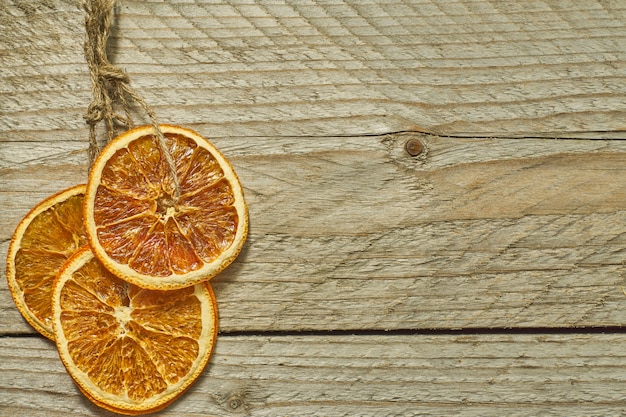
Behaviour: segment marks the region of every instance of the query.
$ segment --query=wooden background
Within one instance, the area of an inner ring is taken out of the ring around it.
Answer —
[[[237,261],[213,281],[221,316],[217,349],[200,381],[180,400],[158,416],[316,415],[613,416],[626,414],[626,3],[618,0],[366,0],[267,0],[158,1],[126,0],[120,2],[108,51],[113,61],[128,71],[134,85],[163,121],[189,127],[212,139],[232,162],[244,185],[251,221],[249,240]],[[83,116],[91,99],[90,81],[82,53],[84,14],[79,0],[0,0],[0,257],[5,257],[11,233],[29,208],[49,194],[86,180],[87,131]],[[13,304],[3,274],[0,283],[0,416],[112,416],[86,401],[67,376],[53,346],[28,327]],[[426,149],[418,156],[407,154],[404,143],[419,140]]]

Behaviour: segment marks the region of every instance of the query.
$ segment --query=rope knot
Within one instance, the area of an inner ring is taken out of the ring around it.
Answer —
[[[88,107],[87,113],[83,117],[89,125],[94,126],[106,117],[106,111],[105,107],[102,103],[98,102],[92,102]]]
[[[174,198],[179,197],[180,189],[175,164],[172,156],[166,146],[165,138],[159,126],[154,112],[131,86],[129,77],[125,71],[109,62],[106,49],[113,11],[116,0],[87,0],[84,5],[86,13],[85,23],[87,36],[84,46],[84,54],[89,67],[92,81],[93,101],[88,107],[87,113],[83,116],[86,122],[90,126],[89,143],[90,161],[92,165],[99,151],[96,135],[96,126],[100,121],[105,120],[108,132],[108,141],[113,139],[116,124],[128,128],[133,126],[130,102],[134,102],[140,105],[150,119],[156,131],[156,141],[170,169],[175,185]],[[113,105],[118,105],[124,110],[124,116],[115,112]]]
[[[124,70],[107,62],[102,62],[96,69],[97,76],[99,79],[107,81],[111,83],[130,83],[130,79]]]

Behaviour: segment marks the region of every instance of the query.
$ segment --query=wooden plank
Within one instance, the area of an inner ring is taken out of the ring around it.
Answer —
[[[277,415],[374,416],[384,415],[463,416],[595,415],[616,416],[625,414],[626,362],[622,347],[626,341],[624,334],[502,335],[419,335],[328,336],[220,336],[211,362],[196,384],[178,401],[159,415],[167,416],[228,415],[269,416]],[[65,372],[52,344],[39,338],[9,338],[0,338],[0,415],[59,416],[95,416],[104,414],[84,399]]]
[[[624,336],[626,239],[626,135],[623,93],[626,89],[625,6],[619,1],[554,0],[550,1],[422,0],[292,2],[238,1],[149,2],[126,0],[120,3],[109,47],[110,57],[129,72],[133,83],[164,122],[186,125],[211,138],[232,161],[243,182],[252,217],[249,240],[239,259],[214,281],[221,317],[217,351],[204,375],[181,400],[160,415],[182,416],[215,415],[456,415],[473,416],[580,415],[617,416],[626,414]],[[0,0],[0,258],[5,258],[11,232],[29,208],[50,193],[86,180],[86,131],[83,115],[91,98],[90,82],[82,52],[83,10],[79,0]],[[0,283],[0,416],[92,416],[104,414],[81,396],[65,372],[51,343],[35,336],[13,307],[2,268]],[[431,329],[499,328],[501,333],[427,332]],[[421,140],[426,150],[413,158],[404,150],[407,140]],[[573,327],[599,327],[613,334],[570,332]],[[535,333],[506,332],[509,328],[534,329]]]
[[[324,135],[377,133],[396,126],[414,127],[418,125],[443,134],[538,135],[574,135],[578,132],[624,132],[623,92],[626,88],[626,65],[624,59],[626,11],[622,2],[591,2],[584,0],[525,1],[522,8],[518,2],[406,0],[378,2],[289,2],[285,4],[236,2],[150,2],[126,0],[119,7],[110,46],[111,58],[128,71],[135,85],[164,121],[185,124],[210,123],[213,136],[250,135]],[[68,130],[70,136],[78,136],[84,124],[82,117],[92,94],[82,53],[83,12],[78,0],[52,0],[33,6],[29,1],[6,2],[0,9],[0,80],[0,132],[2,140],[14,140],[23,134],[44,137],[50,131]]]
[[[558,327],[622,326],[626,322],[623,266],[626,261],[626,141],[456,138],[407,133],[394,135],[334,138],[230,138],[218,142],[232,161],[242,181],[249,206],[251,222],[249,240],[237,261],[213,281],[220,307],[222,332],[299,330]],[[10,142],[12,164],[0,169],[0,197],[7,202],[2,217],[0,256],[5,256],[12,229],[33,204],[51,192],[84,180],[86,167],[70,141],[65,161],[63,152],[39,165],[26,160],[29,150]],[[0,333],[30,332],[12,304],[4,279],[0,279]],[[413,158],[404,151],[407,140],[422,140],[427,151]]]

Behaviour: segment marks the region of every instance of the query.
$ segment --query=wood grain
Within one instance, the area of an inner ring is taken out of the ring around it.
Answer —
[[[224,415],[273,416],[278,415],[371,416],[390,415],[451,416],[455,415],[472,416],[588,415],[619,416],[626,412],[624,396],[626,359],[623,354],[624,335],[497,335],[421,335],[220,337],[210,364],[196,384],[179,401],[158,415],[188,417],[202,415]],[[85,400],[66,373],[51,344],[38,338],[0,340],[0,391],[0,416],[103,416],[112,414],[102,412]]]
[[[626,318],[626,106],[626,5],[610,0],[493,1],[489,0],[289,1],[197,0],[188,2],[121,0],[108,47],[110,58],[126,70],[135,86],[163,122],[185,125],[210,138],[232,162],[244,185],[251,216],[250,237],[238,260],[213,281],[221,317],[217,351],[203,377],[182,400],[158,415],[308,415],[617,416],[626,414],[623,343]],[[30,208],[51,193],[87,180],[87,130],[83,117],[91,97],[91,85],[82,51],[84,16],[80,0],[0,0],[0,258],[5,257],[13,229]],[[12,304],[2,269],[0,276],[0,416],[107,416],[79,394],[62,367],[52,344],[34,335]],[[413,157],[404,148],[408,140],[419,140],[425,151]]]
[[[272,142],[264,138],[234,138],[218,143],[232,161],[242,181],[250,210],[250,233],[245,249],[236,262],[212,282],[221,306],[221,331],[327,330],[621,326],[626,322],[623,267],[626,257],[626,141],[507,139],[464,139],[407,133],[381,136],[331,138],[283,138]],[[5,187],[0,193],[9,201],[4,220],[2,240],[7,241],[18,221],[36,201],[60,187],[83,181],[87,167],[60,156],[41,164],[19,163],[2,171]],[[2,279],[0,286],[0,330],[11,333],[31,331],[20,319]],[[423,156],[411,157],[403,148],[407,140],[422,140],[426,148]],[[17,161],[26,159],[25,151],[14,148]]]
[[[625,132],[623,94],[626,89],[625,39],[626,9],[621,2],[593,1],[525,1],[523,7],[516,2],[404,0],[380,2],[258,2],[172,2],[150,3],[126,0],[120,4],[110,47],[111,58],[128,71],[135,85],[164,121],[186,124],[210,123],[212,136],[251,135],[325,135],[374,133],[399,127],[423,126],[434,132],[447,134],[534,135],[562,135],[591,132]],[[90,87],[82,52],[82,11],[78,0],[50,0],[34,6],[26,1],[9,2],[0,12],[4,35],[0,45],[0,95],[2,140],[14,140],[21,136],[45,135],[48,130],[68,130],[68,136],[84,137],[82,116],[90,99]]]

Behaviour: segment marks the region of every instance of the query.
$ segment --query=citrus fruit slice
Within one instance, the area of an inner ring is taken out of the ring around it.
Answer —
[[[32,209],[18,224],[10,243],[7,259],[7,279],[10,292],[18,309],[27,321],[40,333],[49,339],[53,339],[51,302],[53,282],[63,263],[80,247],[87,244],[86,236],[83,224],[83,199],[86,185],[78,185],[60,192],[47,198]]]
[[[186,287],[211,278],[231,263],[239,253],[247,235],[248,215],[241,185],[231,165],[209,141],[192,131],[171,125],[159,125],[164,135],[166,148],[176,168],[175,177],[158,143],[153,126],[144,126],[127,131],[114,139],[100,152],[90,172],[85,201],[85,218],[87,234],[94,254],[111,272],[129,282],[150,289],[173,289]]]
[[[214,295],[208,282],[176,290],[165,291],[144,289],[116,277],[96,259],[87,245],[80,250],[64,264],[54,284],[53,301],[53,315],[56,343],[61,359],[72,378],[89,399],[99,406],[119,413],[138,414],[152,412],[163,408],[179,397],[201,374],[211,356],[217,333],[217,309]]]

